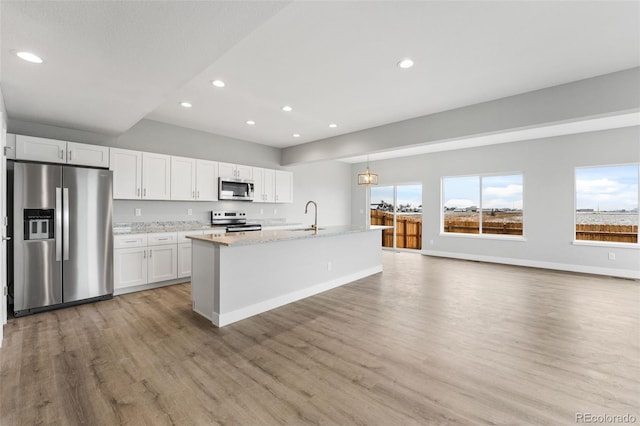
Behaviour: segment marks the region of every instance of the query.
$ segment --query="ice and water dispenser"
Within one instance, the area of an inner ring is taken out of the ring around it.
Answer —
[[[53,226],[54,218],[54,209],[24,209],[24,240],[33,240],[54,239],[54,234]]]

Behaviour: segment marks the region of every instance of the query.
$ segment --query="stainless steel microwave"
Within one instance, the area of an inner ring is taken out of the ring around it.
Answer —
[[[254,197],[254,181],[252,180],[223,177],[219,177],[219,189],[218,198],[221,200],[232,200],[253,201]]]

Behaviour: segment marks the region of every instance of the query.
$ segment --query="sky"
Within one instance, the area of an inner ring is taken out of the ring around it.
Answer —
[[[523,180],[522,175],[495,176],[486,176],[482,177],[482,208],[501,208],[522,209],[523,205]],[[449,177],[443,179],[443,199],[445,207],[464,207],[475,206],[480,207],[480,177],[476,176],[469,176],[465,177]]]
[[[398,200],[398,204],[404,204],[402,205],[410,204],[412,208],[422,205],[422,185],[398,185],[398,192],[397,196]],[[393,203],[393,186],[371,186],[371,203],[376,204],[382,201],[389,203]]]
[[[576,168],[576,209],[591,209],[603,211],[622,210],[620,209],[630,210],[638,208],[638,164],[617,166],[581,168]]]

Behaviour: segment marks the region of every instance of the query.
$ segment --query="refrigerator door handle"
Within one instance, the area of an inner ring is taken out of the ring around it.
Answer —
[[[61,188],[56,186],[55,191],[55,261],[62,261],[62,203]]]
[[[63,260],[69,260],[69,188],[63,188]]]

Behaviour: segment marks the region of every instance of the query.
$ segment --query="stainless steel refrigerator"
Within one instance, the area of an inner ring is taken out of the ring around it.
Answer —
[[[109,170],[44,164],[10,162],[8,166],[10,186],[9,202],[12,213],[10,226],[13,230],[10,252],[9,275],[15,315],[20,316],[48,309],[112,297],[113,289],[112,176]]]

